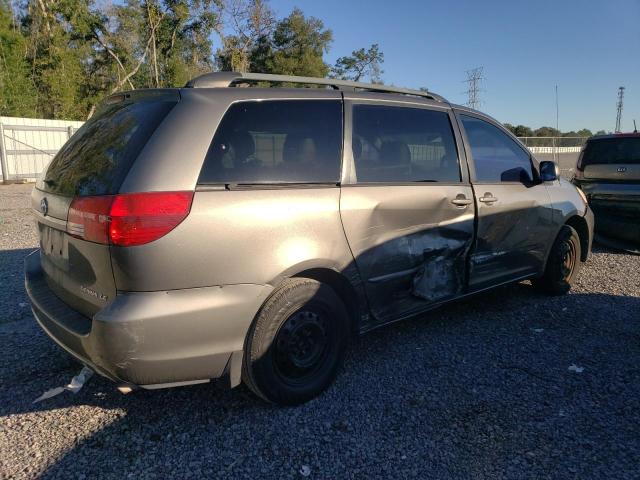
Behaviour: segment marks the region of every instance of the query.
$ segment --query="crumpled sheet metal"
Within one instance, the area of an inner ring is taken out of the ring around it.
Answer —
[[[413,234],[386,242],[383,246],[371,250],[360,258],[360,263],[373,270],[393,272],[387,275],[369,278],[368,287],[370,295],[379,300],[387,297],[388,301],[374,301],[372,307],[374,313],[379,319],[418,309],[426,303],[431,303],[455,296],[462,292],[466,284],[466,258],[471,247],[472,237],[466,229],[453,226],[432,226]],[[405,292],[402,298],[398,298],[398,287]]]

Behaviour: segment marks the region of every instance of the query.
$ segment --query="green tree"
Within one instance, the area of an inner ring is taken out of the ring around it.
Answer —
[[[28,46],[27,59],[29,63],[31,79],[37,89],[37,114],[46,118],[80,118],[86,107],[86,102],[81,93],[81,86],[84,76],[84,62],[90,49],[86,43],[77,41],[72,35],[70,27],[62,15],[62,8],[74,9],[82,0],[31,0],[27,5],[27,10],[23,23],[27,31]]]
[[[188,79],[215,68],[320,77],[326,76],[331,70],[324,60],[332,40],[332,34],[319,19],[305,16],[300,9],[295,9],[286,17],[278,21],[266,0],[121,0],[117,2],[103,2],[99,0],[25,0],[14,10],[9,0],[0,0],[0,110],[3,114],[72,119],[86,119],[108,94],[127,89],[182,86]],[[339,59],[333,71],[336,76],[358,80],[366,77],[379,82],[383,57],[377,44],[354,51],[351,56]],[[221,46],[214,55],[212,47],[213,35],[220,37]]]
[[[556,129],[551,127],[544,126],[542,127],[537,129],[533,132],[534,136],[539,137],[555,137],[560,136],[560,132]]]
[[[190,78],[212,70],[214,66],[210,37],[217,22],[217,15],[213,10],[215,3],[211,0],[166,0],[158,8],[162,19],[158,23],[158,27],[152,45],[152,62],[154,70],[154,84],[158,86],[183,86]]]
[[[374,44],[367,50],[363,48],[358,50],[354,50],[350,56],[340,57],[332,68],[331,73],[331,77],[347,80],[359,81],[364,77],[368,77],[371,82],[380,84],[382,71],[381,65],[384,61],[384,54],[380,50],[378,44]]]
[[[590,129],[582,129],[577,132],[577,136],[586,137],[594,136]]]
[[[244,72],[248,71],[263,72],[265,68],[265,62],[271,51],[271,40],[276,22],[274,13],[265,0],[221,0],[217,3],[218,21],[215,26],[215,30],[221,40],[222,46],[216,53],[218,67],[222,70]],[[232,34],[227,34],[226,30],[230,28]]]
[[[514,130],[514,134],[519,137],[530,137],[534,136],[532,129],[526,126],[522,125],[517,125]]]
[[[1,0],[0,5],[0,115],[32,117],[36,115],[37,106],[36,101],[36,90],[29,74],[29,66],[27,62],[28,43],[22,32],[22,28],[16,23],[11,6],[6,0]]]
[[[182,86],[189,78],[213,69],[213,62],[211,44],[209,39],[217,20],[213,0],[146,0],[142,2],[135,0],[128,0],[125,4],[111,7],[108,16],[115,19],[116,28],[102,30],[95,35],[103,49],[112,57],[117,76],[115,91],[127,86],[131,88],[144,87],[169,87]]]
[[[508,123],[503,123],[503,126],[512,133],[515,134],[515,128],[512,124]]]
[[[271,54],[264,61],[265,70],[269,73],[318,77],[325,77],[329,72],[329,66],[324,62],[323,55],[327,52],[332,41],[332,30],[325,29],[322,21],[313,17],[307,18],[300,9],[295,8],[290,15],[277,23],[272,38]]]

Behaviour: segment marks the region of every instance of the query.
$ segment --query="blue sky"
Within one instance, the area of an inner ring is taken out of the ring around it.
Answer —
[[[456,103],[466,103],[465,71],[478,66],[485,67],[481,110],[504,122],[527,125],[535,128],[546,125],[555,127],[555,84],[559,85],[560,129],[566,131],[583,128],[613,130],[615,125],[617,87],[626,86],[623,130],[633,130],[633,117],[640,123],[640,0],[472,1],[424,1],[272,0],[271,4],[279,17],[285,16],[297,5],[307,14],[320,18],[334,33],[334,42],[326,59],[331,63],[355,49],[378,43],[385,55],[383,80],[387,83],[414,88],[425,86]]]

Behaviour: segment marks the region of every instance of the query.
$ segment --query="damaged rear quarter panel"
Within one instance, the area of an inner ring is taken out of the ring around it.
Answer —
[[[353,261],[342,230],[339,209],[340,189],[336,187],[228,190],[210,189],[203,187],[196,190],[190,215],[175,229],[163,238],[149,244],[131,248],[111,248],[117,288],[126,291],[153,291],[237,284],[268,284],[276,286],[287,276],[309,268],[327,267],[342,272]],[[186,251],[199,253],[191,255],[179,254]]]

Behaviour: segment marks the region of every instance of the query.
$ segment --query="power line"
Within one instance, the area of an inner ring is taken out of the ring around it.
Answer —
[[[617,111],[616,121],[615,132],[621,132],[621,126],[623,106],[623,101],[625,86],[620,86],[618,90]]]
[[[474,109],[478,109],[482,103],[480,99],[481,83],[484,79],[483,75],[483,71],[484,67],[479,67],[466,71],[467,77],[466,83],[468,84],[468,89],[466,93],[468,97],[467,106]]]

